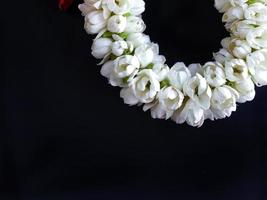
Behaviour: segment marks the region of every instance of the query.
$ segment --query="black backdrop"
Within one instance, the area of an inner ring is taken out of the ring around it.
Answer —
[[[75,5],[66,13],[58,10],[56,0],[1,1],[0,21],[1,25],[1,64],[4,68],[4,101],[5,105],[4,120],[7,131],[1,133],[1,156],[0,165],[1,199],[51,199],[56,200],[75,199],[134,200],[138,199],[167,200],[177,199],[186,200],[266,200],[267,137],[266,132],[267,106],[267,88],[258,89],[256,98],[253,102],[240,105],[238,111],[229,119],[213,122],[207,121],[203,127],[198,129],[183,125],[177,125],[171,121],[153,120],[148,113],[143,113],[141,108],[125,106],[119,96],[119,89],[108,86],[106,80],[100,76],[96,61],[90,55],[90,48],[92,37],[87,35],[83,29],[83,20]],[[177,61],[184,61],[188,64],[194,62],[204,62],[212,58],[212,53],[219,49],[221,40],[226,34],[220,20],[220,16],[213,7],[213,1],[201,1],[147,0],[147,9],[144,18],[148,26],[146,32],[151,35],[152,40],[160,43],[161,51],[168,59],[168,64],[172,65]]]

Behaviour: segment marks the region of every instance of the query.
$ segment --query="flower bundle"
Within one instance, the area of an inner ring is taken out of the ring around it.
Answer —
[[[102,59],[99,65],[102,65],[101,74],[108,79],[111,86],[122,87],[120,95],[128,105],[143,105],[144,111],[150,110],[153,118],[166,119],[172,118],[178,124],[186,122],[190,125],[200,127],[206,119],[214,120],[229,117],[237,107],[237,103],[242,103],[253,100],[255,96],[255,86],[263,86],[267,84],[267,0],[215,0],[215,6],[223,15],[222,21],[229,32],[230,36],[222,40],[222,48],[214,56],[214,60],[203,64],[193,64],[186,66],[183,62],[179,62],[170,68],[165,62],[165,57],[159,54],[159,45],[150,41],[150,37],[144,33],[146,27],[141,15],[145,10],[145,4],[143,0],[86,0],[79,7],[85,19],[85,29],[88,34],[97,34],[92,45],[92,55],[98,59]]]

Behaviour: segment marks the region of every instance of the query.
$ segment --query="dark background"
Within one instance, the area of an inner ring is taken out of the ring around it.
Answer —
[[[149,114],[136,107],[127,107],[119,97],[119,89],[107,85],[107,81],[99,73],[100,69],[90,54],[90,48],[93,37],[87,35],[83,29],[83,20],[75,5],[67,12],[59,12],[56,0],[29,0],[25,1],[9,1],[1,2],[0,22],[1,26],[1,61],[4,71],[2,80],[4,84],[4,124],[7,131],[1,132],[0,141],[0,164],[1,200],[18,199],[33,200],[99,200],[151,200],[174,200],[266,200],[267,137],[266,132],[267,106],[267,88],[258,89],[256,98],[253,102],[240,105],[238,111],[231,118],[214,122],[207,121],[201,129],[192,128],[187,125],[177,125],[171,121],[153,120]],[[177,61],[184,61],[188,64],[194,62],[204,63],[212,58],[212,53],[220,49],[220,41],[226,34],[220,20],[221,16],[213,7],[213,1],[202,1],[146,0],[147,8],[144,18],[148,27],[146,32],[151,36],[152,40],[160,43],[161,51],[167,58],[170,66]]]

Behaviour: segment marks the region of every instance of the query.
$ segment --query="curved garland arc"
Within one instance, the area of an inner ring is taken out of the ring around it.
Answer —
[[[186,122],[190,125],[196,127],[202,126],[205,119],[215,120],[228,117],[237,109],[237,103],[243,103],[254,100],[255,95],[255,85],[259,87],[267,85],[267,0],[215,0],[215,6],[218,11],[223,14],[222,21],[230,35],[222,40],[222,47],[218,52],[213,54],[214,60],[203,64],[192,64],[187,66],[182,62],[178,62],[170,68],[165,62],[165,57],[159,54],[159,45],[150,41],[150,37],[144,33],[146,27],[141,15],[145,10],[145,2],[141,0],[84,0],[84,3],[78,6],[85,18],[85,23],[84,27],[88,34],[97,35],[92,44],[92,55],[96,58],[101,60],[101,74],[108,79],[111,85],[122,88],[120,94],[126,104],[131,105],[143,105],[144,111],[150,110],[153,118],[166,119],[171,119],[180,124]]]

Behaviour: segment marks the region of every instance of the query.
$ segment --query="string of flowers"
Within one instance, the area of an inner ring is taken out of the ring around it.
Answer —
[[[151,41],[149,36],[143,33],[146,27],[141,15],[145,10],[145,4],[143,0],[86,0],[79,7],[85,19],[85,29],[88,34],[97,34],[92,45],[92,55],[98,59],[102,59],[99,65],[102,65],[101,74],[108,79],[111,85],[122,88],[120,94],[126,105],[143,105],[144,112],[150,110],[153,118],[166,119],[171,119],[180,124],[186,122],[192,126],[201,127],[205,119],[213,120],[228,117],[237,109],[237,103],[243,103],[254,100],[255,94],[255,86],[263,86],[267,84],[267,0],[215,0],[215,6],[219,12],[223,13],[222,19],[230,36],[222,40],[222,48],[214,56],[214,60],[203,64],[193,64],[186,66],[182,61],[169,68],[165,61],[165,57],[159,54],[159,46]]]

